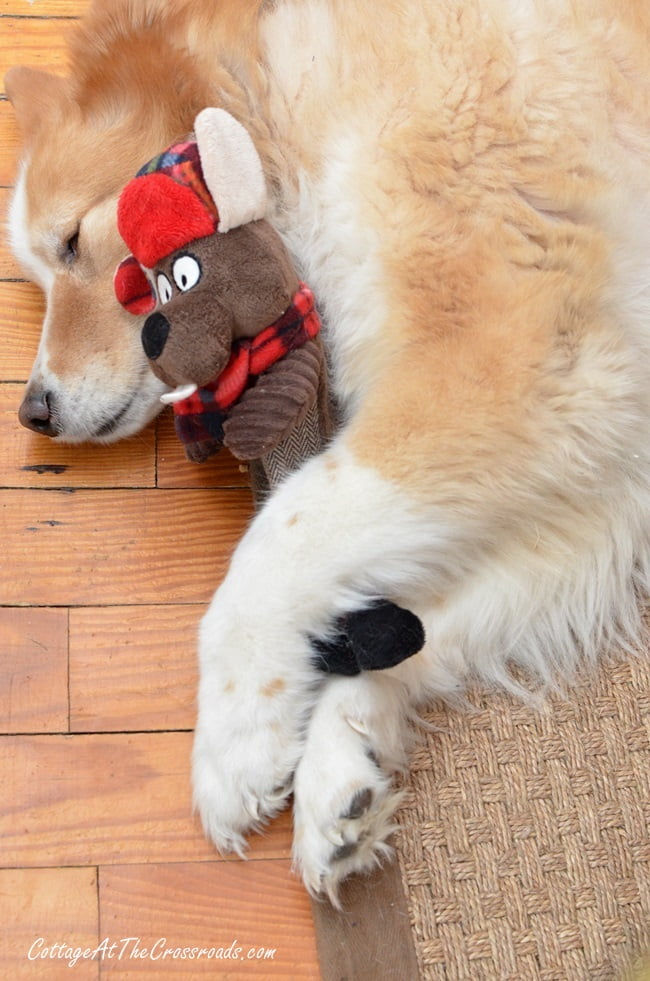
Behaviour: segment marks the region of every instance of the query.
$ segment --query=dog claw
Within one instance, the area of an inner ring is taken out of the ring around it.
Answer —
[[[254,821],[259,821],[260,817],[260,809],[259,802],[253,797],[248,797],[244,803],[245,808],[247,812]]]
[[[325,832],[325,836],[329,842],[333,845],[338,849],[345,845],[345,839],[342,833],[333,829],[327,829]]]
[[[292,779],[274,788],[272,792],[268,796],[268,800],[274,804],[284,801],[292,791],[293,779]]]
[[[368,736],[369,732],[368,728],[358,719],[352,717],[346,716],[345,719],[346,722],[354,732],[364,737]]]

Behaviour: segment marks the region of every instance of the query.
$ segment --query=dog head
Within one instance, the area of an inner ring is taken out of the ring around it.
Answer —
[[[38,432],[68,442],[95,441],[110,442],[137,432],[160,411],[165,384],[152,373],[141,345],[139,325],[116,301],[113,286],[115,268],[124,255],[124,246],[117,229],[117,203],[120,191],[142,163],[160,147],[188,129],[206,97],[182,84],[182,77],[171,93],[168,79],[159,78],[160,69],[152,53],[149,64],[144,48],[138,63],[125,51],[123,61],[96,69],[91,52],[87,57],[87,77],[65,79],[28,68],[14,68],[7,74],[5,85],[23,135],[24,154],[17,178],[10,214],[10,234],[14,253],[28,275],[46,294],[46,311],[39,348],[19,413],[22,424]],[[148,88],[127,76],[134,66],[143,74]]]

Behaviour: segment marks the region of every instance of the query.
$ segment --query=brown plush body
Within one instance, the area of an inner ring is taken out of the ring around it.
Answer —
[[[256,220],[222,235],[216,234],[199,239],[164,259],[153,271],[154,282],[163,274],[170,285],[171,298],[146,319],[142,332],[143,344],[154,373],[173,388],[194,384],[201,388],[220,375],[228,363],[234,340],[254,337],[280,317],[290,304],[300,281],[278,233],[264,220]],[[248,461],[264,457],[283,441],[295,427],[301,426],[310,408],[318,402],[321,411],[327,411],[324,356],[320,339],[314,339],[280,359],[229,409],[222,441],[239,460]],[[177,285],[176,265],[194,258],[201,277],[190,290],[184,291]],[[324,439],[330,433],[330,423],[324,419],[321,431]]]

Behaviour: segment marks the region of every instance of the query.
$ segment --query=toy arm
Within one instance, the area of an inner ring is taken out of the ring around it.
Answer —
[[[268,371],[261,375],[254,387],[248,390],[231,410],[224,426],[224,443],[237,458],[243,460],[257,459],[264,456],[277,446],[295,426],[300,425],[317,396],[322,373],[325,369],[322,347],[318,339],[313,339],[275,363]]]

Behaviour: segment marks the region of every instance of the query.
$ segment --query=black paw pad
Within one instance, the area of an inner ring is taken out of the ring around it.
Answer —
[[[333,853],[331,857],[331,861],[341,861],[354,855],[359,846],[359,842],[353,842],[345,843],[337,848]]]
[[[347,820],[355,820],[360,818],[368,811],[372,804],[374,797],[373,792],[371,788],[365,788],[355,793],[351,801],[347,810],[341,814],[341,818]]]
[[[378,757],[374,750],[370,747],[365,748],[365,754],[367,758],[377,769],[381,769],[381,765]]]

